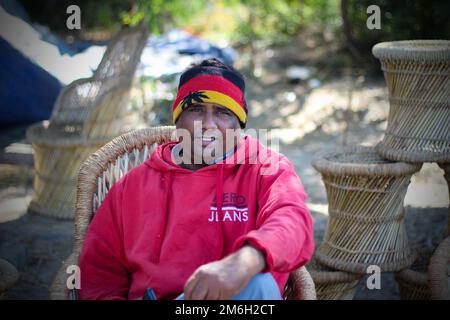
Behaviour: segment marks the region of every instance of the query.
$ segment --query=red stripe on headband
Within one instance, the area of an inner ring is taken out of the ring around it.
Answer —
[[[188,81],[179,88],[177,96],[172,106],[174,110],[179,103],[179,102],[190,93],[190,91],[208,90],[217,91],[222,93],[230,97],[234,100],[244,108],[244,95],[242,91],[234,84],[223,77],[214,75],[200,75]]]

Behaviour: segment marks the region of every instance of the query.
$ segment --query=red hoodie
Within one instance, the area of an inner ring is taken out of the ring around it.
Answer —
[[[245,163],[219,163],[194,171],[182,168],[173,162],[170,149],[177,143],[172,142],[159,146],[145,163],[136,167],[115,184],[98,210],[89,228],[80,259],[81,279],[80,298],[85,299],[134,299],[142,297],[146,288],[153,288],[158,299],[172,299],[181,293],[188,277],[201,265],[218,260],[239,249],[246,243],[258,248],[265,254],[267,267],[264,271],[270,271],[277,282],[282,293],[290,272],[308,262],[311,258],[314,248],[312,219],[306,205],[306,194],[299,178],[289,160],[284,156],[262,146],[258,141],[247,136],[237,151],[246,151]],[[263,164],[253,164],[248,159],[260,153],[262,149],[267,155]],[[275,169],[262,174],[270,166]],[[249,147],[252,143],[259,148]]]

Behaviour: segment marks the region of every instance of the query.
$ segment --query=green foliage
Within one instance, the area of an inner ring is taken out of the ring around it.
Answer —
[[[323,27],[330,26],[335,26],[339,24],[339,0],[299,0],[301,1],[289,0],[282,1],[276,0],[254,0],[236,1],[230,0],[225,2],[230,5],[241,6],[241,13],[238,17],[238,26],[235,31],[233,40],[244,43],[248,43],[257,40],[265,40],[271,43],[281,43],[285,42],[292,36],[296,34],[303,28],[308,25],[313,24]]]
[[[121,13],[122,22],[125,24],[134,25],[139,23],[142,19],[146,18],[150,31],[154,34],[160,34],[171,28],[189,24],[195,17],[205,11],[208,1],[206,0],[193,0],[188,2],[184,0],[173,0],[169,1],[165,0],[137,0],[134,5],[131,11]]]
[[[352,37],[355,43],[359,48],[361,52],[369,52],[373,45],[378,42],[386,41],[413,39],[450,39],[450,18],[449,20],[450,5],[450,1],[430,0],[404,0],[400,1],[378,0],[348,0],[349,21],[352,29]],[[367,7],[373,4],[379,6],[381,11],[381,30],[369,30],[366,26],[366,21],[368,16],[366,12]]]

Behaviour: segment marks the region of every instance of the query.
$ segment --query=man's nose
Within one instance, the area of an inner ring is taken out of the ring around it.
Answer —
[[[203,116],[202,123],[203,129],[216,129],[218,128],[217,124],[215,120],[216,120],[213,113],[213,112],[209,111],[209,110],[204,113],[204,118]]]

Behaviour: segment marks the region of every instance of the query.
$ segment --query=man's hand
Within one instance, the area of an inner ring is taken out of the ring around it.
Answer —
[[[185,300],[228,300],[234,295],[238,293],[245,287],[252,277],[264,269],[265,265],[264,255],[258,250],[248,244],[236,252],[226,257],[221,260],[206,264],[197,269],[186,282],[184,289]]]

